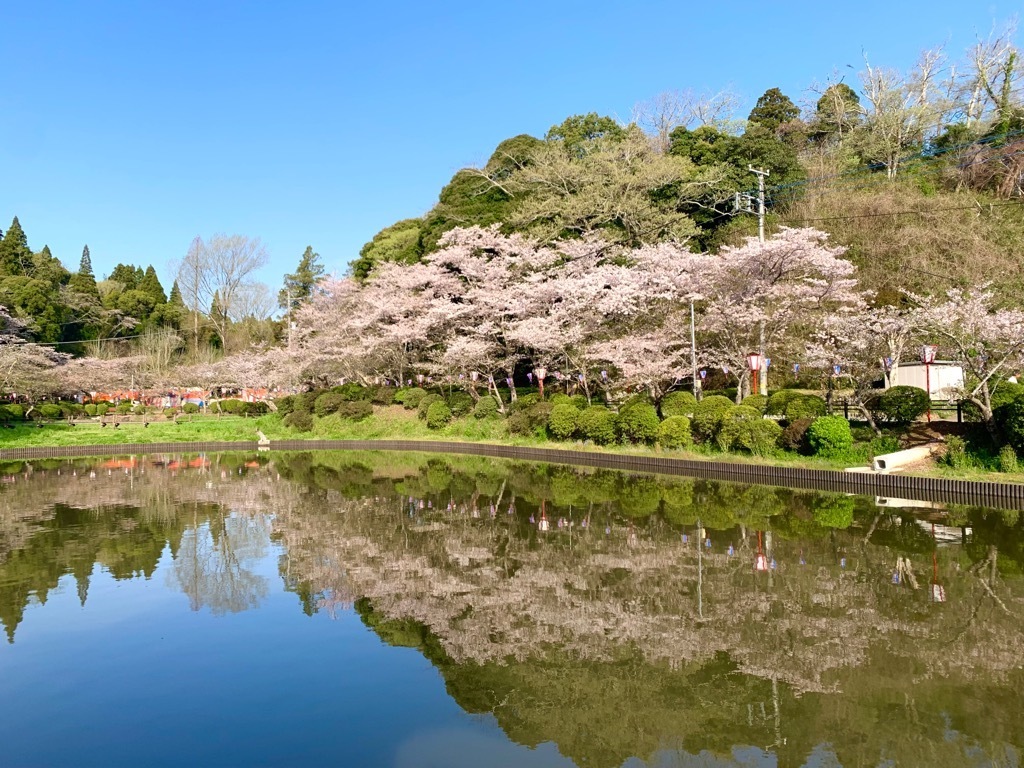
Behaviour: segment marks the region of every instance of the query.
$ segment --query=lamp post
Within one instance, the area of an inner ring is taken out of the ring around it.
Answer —
[[[929,424],[931,420],[931,405],[932,395],[930,383],[930,366],[935,360],[938,347],[935,345],[923,345],[921,349],[921,359],[925,366],[926,382],[926,389],[928,397],[928,407],[926,417]]]
[[[540,399],[544,399],[544,379],[547,374],[547,370],[542,367],[537,367],[534,372],[538,382],[539,394]]]
[[[761,355],[755,352],[753,353],[749,353],[747,357],[748,366],[751,373],[752,394],[758,394],[758,377],[757,375],[761,368]]]

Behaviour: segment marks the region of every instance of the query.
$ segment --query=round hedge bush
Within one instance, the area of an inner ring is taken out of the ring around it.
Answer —
[[[674,417],[692,417],[694,413],[697,403],[695,396],[690,392],[680,390],[676,390],[666,394],[662,399],[660,405],[661,415],[663,419],[668,419]]]
[[[478,419],[492,418],[498,415],[499,411],[497,402],[491,395],[486,395],[479,400],[473,410],[473,416]]]
[[[314,403],[313,413],[320,417],[324,417],[333,413],[337,412],[340,405],[347,401],[342,393],[328,392],[317,397]]]
[[[743,399],[741,405],[744,406],[753,408],[762,414],[765,414],[768,400],[767,396],[760,394],[751,394]]]
[[[334,412],[341,418],[356,421],[364,419],[372,415],[373,411],[373,407],[370,401],[366,400],[352,400],[340,402]]]
[[[421,398],[417,407],[417,411],[419,419],[426,419],[428,410],[433,403],[438,402],[443,402],[443,397],[435,393],[430,393]]]
[[[518,410],[509,417],[507,423],[508,428],[511,433],[521,435],[530,435],[540,437],[544,437],[549,418],[553,408],[550,402],[536,402],[527,408]]]
[[[853,446],[853,439],[849,422],[841,416],[835,415],[833,416],[822,416],[814,420],[807,429],[807,437],[808,443],[815,455],[826,457],[832,457],[842,454]]]
[[[274,405],[277,411],[277,413],[283,417],[292,412],[295,402],[295,396],[289,395],[274,399]]]
[[[760,412],[754,408],[747,406],[735,406],[724,412],[714,439],[719,448],[724,451],[742,449],[749,450],[749,446],[756,442],[753,436],[757,429],[751,425],[764,420]],[[778,431],[781,435],[781,427]]]
[[[465,392],[454,392],[445,400],[452,413],[453,417],[458,418],[469,414],[474,410],[475,404],[471,395]]]
[[[417,387],[399,389],[396,393],[395,401],[403,405],[406,409],[411,410],[418,409],[420,401],[429,394],[424,389]]]
[[[427,409],[425,418],[426,418],[427,427],[431,429],[442,429],[449,423],[452,418],[452,411],[442,398],[432,402]]]
[[[784,415],[786,420],[790,422],[800,419],[809,418],[815,418],[826,415],[826,404],[823,398],[813,395],[801,395],[792,398],[786,406]]]
[[[713,440],[719,428],[726,413],[736,406],[729,398],[719,395],[706,396],[695,407],[691,424],[694,437],[704,442]]]
[[[332,388],[331,392],[340,395],[344,401],[357,401],[364,400],[368,401],[372,398],[373,390],[361,384],[354,382],[351,382]]]
[[[659,426],[657,442],[663,447],[669,449],[677,449],[691,447],[693,443],[690,421],[686,416],[677,415],[666,418]]]
[[[39,406],[38,411],[43,418],[50,419],[60,419],[63,414],[59,405],[48,403]]]
[[[774,392],[767,397],[764,413],[768,415],[781,416],[785,416],[787,407],[793,400],[803,396],[799,391],[788,389],[782,389]]]
[[[1017,398],[1010,403],[1001,407],[998,412],[998,423],[1007,441],[1019,453],[1024,455],[1024,396]]]
[[[371,402],[376,405],[387,406],[391,405],[395,400],[397,389],[389,386],[378,386],[372,390]]]
[[[187,414],[196,414],[200,412],[198,404],[186,402],[182,407],[183,412]],[[99,406],[98,407],[97,411],[99,415],[103,415],[107,412],[103,405]]]
[[[548,421],[548,433],[557,440],[565,440],[571,438],[576,431],[580,412],[567,396],[563,401],[554,403]]]
[[[607,408],[600,406],[590,406],[579,413],[578,420],[578,425],[577,429],[579,436],[585,440],[589,440],[598,445],[605,445],[614,443],[616,439],[618,416]]]
[[[655,406],[645,403],[639,402],[619,412],[618,430],[622,440],[634,443],[649,444],[654,442],[658,437],[659,421]]]
[[[295,411],[285,416],[283,420],[284,425],[299,432],[310,432],[313,428],[313,416],[306,411]]]
[[[91,417],[97,415],[97,405],[89,403],[85,407],[85,411],[86,415]],[[6,409],[9,411],[9,407]]]
[[[881,394],[878,400],[877,408],[879,413],[888,421],[903,424],[909,424],[925,414],[931,402],[926,391],[918,387],[900,385],[892,387]]]

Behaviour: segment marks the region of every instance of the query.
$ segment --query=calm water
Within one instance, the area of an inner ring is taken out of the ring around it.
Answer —
[[[0,720],[0,765],[7,766],[687,766],[1020,766],[1024,743],[1024,527],[1017,512],[984,509],[880,506],[872,499],[479,459],[391,454],[293,454],[174,457],[0,465]]]

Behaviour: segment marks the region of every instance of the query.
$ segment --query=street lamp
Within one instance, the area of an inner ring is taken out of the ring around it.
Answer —
[[[757,375],[761,367],[761,363],[762,359],[760,354],[755,352],[756,353],[749,353],[747,357],[748,366],[751,373],[752,390],[752,394],[758,394],[758,379]]]
[[[925,366],[926,382],[926,389],[928,396],[927,420],[930,424],[931,418],[931,407],[932,393],[930,383],[930,365],[935,361],[938,348],[936,345],[923,345],[921,349],[921,359]]]
[[[548,371],[544,367],[539,367],[533,370],[538,382],[540,400],[544,398],[544,388],[543,383]]]

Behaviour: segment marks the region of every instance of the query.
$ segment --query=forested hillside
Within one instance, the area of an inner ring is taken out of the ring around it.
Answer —
[[[860,269],[860,281],[886,303],[898,303],[902,290],[931,292],[992,281],[1006,297],[1019,295],[1024,244],[1021,197],[1024,180],[1024,120],[1019,57],[1009,30],[991,35],[958,58],[940,49],[925,50],[909,71],[889,69],[867,60],[855,81],[833,77],[801,94],[784,94],[777,88],[767,88],[745,116],[738,110],[739,98],[726,93],[669,92],[637,105],[628,125],[595,113],[573,116],[552,127],[543,138],[521,135],[500,142],[484,167],[461,169],[440,192],[437,204],[424,217],[402,220],[382,230],[363,247],[352,273],[362,280],[383,260],[413,264],[437,250],[440,234],[455,227],[498,225],[503,233],[522,233],[546,242],[598,234],[602,239],[631,247],[667,241],[683,242],[691,250],[713,252],[756,231],[757,177],[750,169],[765,170],[765,198],[769,231],[781,225],[816,227],[850,248],[848,256]]]

